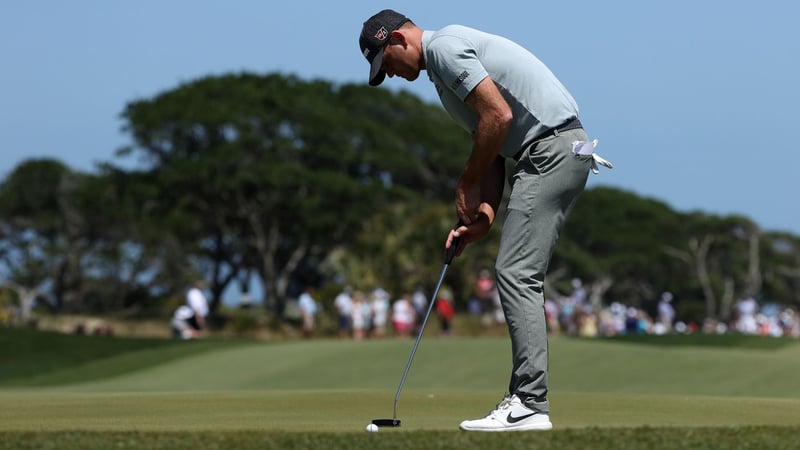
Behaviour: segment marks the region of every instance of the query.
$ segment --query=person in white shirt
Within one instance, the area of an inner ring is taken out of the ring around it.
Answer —
[[[673,294],[670,292],[663,292],[658,307],[658,315],[660,328],[664,333],[668,333],[672,331],[673,322],[675,318],[675,310],[671,303],[673,299]]]
[[[345,338],[349,337],[351,325],[351,318],[353,306],[353,300],[351,294],[353,289],[348,286],[335,298],[334,303],[337,310],[338,318],[338,329],[340,338]]]
[[[737,317],[735,325],[737,331],[744,334],[753,335],[758,333],[758,326],[756,318],[756,314],[758,311],[758,303],[751,297],[750,297],[739,300],[736,305]]]
[[[383,338],[385,336],[390,306],[390,301],[388,295],[373,295],[371,307],[372,319],[372,337],[379,339]]]
[[[360,291],[356,291],[352,298],[353,300],[351,314],[353,333],[353,338],[356,340],[362,340],[366,338],[369,319],[368,299],[364,293]]]
[[[412,333],[415,320],[415,316],[413,311],[413,307],[407,295],[395,301],[392,308],[392,321],[394,330],[397,336],[404,337],[408,336]]]
[[[208,302],[203,292],[205,285],[205,281],[197,280],[193,287],[189,289],[186,295],[186,303],[177,308],[173,315],[172,322],[173,335],[178,338],[183,339],[194,339],[202,337],[204,331],[206,327],[206,321],[209,311]]]
[[[315,316],[318,310],[318,306],[316,302],[312,297],[313,289],[309,287],[302,293],[298,299],[298,303],[302,316],[303,336],[307,338],[312,336],[315,328]]]

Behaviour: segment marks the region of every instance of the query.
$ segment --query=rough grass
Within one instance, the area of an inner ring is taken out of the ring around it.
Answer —
[[[673,428],[632,428],[610,429],[596,428],[557,430],[542,433],[488,434],[436,431],[422,431],[406,433],[396,431],[373,433],[321,433],[312,430],[300,433],[251,430],[234,432],[144,432],[140,431],[98,432],[73,431],[60,433],[48,432],[0,432],[0,449],[52,449],[65,450],[95,448],[112,449],[243,449],[429,449],[550,449],[573,450],[597,449],[634,450],[661,449],[709,449],[772,450],[797,449],[797,427],[779,427],[749,426],[734,428],[701,428],[695,427]]]

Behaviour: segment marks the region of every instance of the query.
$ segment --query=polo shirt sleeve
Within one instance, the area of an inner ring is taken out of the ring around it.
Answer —
[[[475,47],[469,40],[462,37],[451,35],[441,35],[434,38],[428,47],[426,58],[426,70],[432,71],[438,75],[444,85],[443,87],[451,90],[463,101],[467,96],[488,74],[486,70],[478,59]]]

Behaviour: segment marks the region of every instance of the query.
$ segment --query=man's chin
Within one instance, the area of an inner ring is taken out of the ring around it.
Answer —
[[[400,77],[405,79],[410,82],[414,81],[418,78],[420,73],[418,72],[416,72],[411,74],[405,75],[397,75],[400,76]]]

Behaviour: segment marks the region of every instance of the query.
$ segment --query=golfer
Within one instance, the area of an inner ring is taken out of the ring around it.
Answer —
[[[590,168],[595,169],[595,162],[608,163],[595,155],[579,120],[576,102],[567,90],[543,63],[527,50],[507,39],[459,25],[449,25],[437,31],[423,30],[402,14],[384,9],[364,22],[359,41],[361,52],[370,64],[369,85],[379,86],[386,76],[397,76],[413,82],[424,69],[436,89],[444,107],[454,120],[472,136],[471,152],[460,175],[455,194],[456,213],[462,224],[448,235],[446,247],[450,246],[455,236],[461,238],[457,254],[468,244],[485,236],[495,220],[504,187],[506,158],[516,162],[508,178],[511,188],[496,265],[496,281],[512,344],[513,365],[507,395],[486,417],[461,422],[461,429],[481,431],[544,430],[552,428],[548,398],[548,346],[544,307],[543,284],[552,251],[565,218],[585,186]]]

